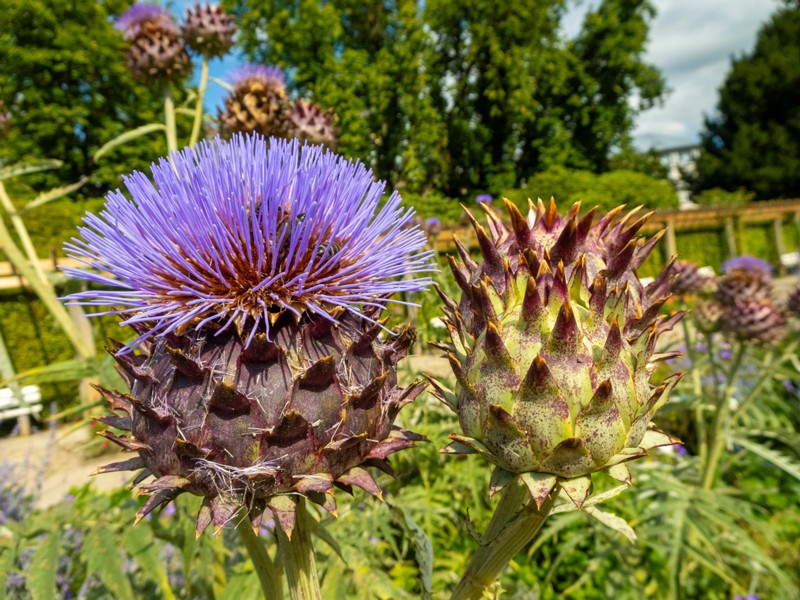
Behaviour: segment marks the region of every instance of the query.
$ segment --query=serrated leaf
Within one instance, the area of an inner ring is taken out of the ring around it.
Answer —
[[[591,506],[584,507],[584,511],[592,517],[608,527],[619,533],[632,543],[636,543],[636,534],[629,524],[622,518],[615,514],[603,511]]]
[[[165,125],[161,123],[150,123],[126,132],[106,143],[94,154],[93,161],[98,162],[101,157],[111,150],[117,147],[147,134],[158,131],[162,131],[166,129]]]
[[[160,555],[159,547],[156,543],[151,530],[143,527],[134,527],[127,530],[123,539],[123,546],[133,561],[140,565],[142,575],[159,586],[165,599],[174,600],[175,597],[170,586],[167,573]]]
[[[54,532],[42,541],[32,557],[29,569],[27,573],[27,580],[28,590],[34,600],[49,600],[55,597],[56,575],[58,563],[59,535]]]
[[[33,160],[16,163],[7,167],[0,168],[0,182],[10,178],[43,171],[57,169],[61,167],[63,163],[62,161],[53,159],[45,159],[41,160]]]
[[[766,460],[793,477],[800,480],[800,463],[791,457],[784,454],[779,451],[764,445],[758,443],[749,438],[736,436],[733,442]]]
[[[123,567],[118,545],[115,541],[115,536],[109,527],[103,524],[98,524],[88,531],[84,545],[84,555],[87,561],[87,574],[96,574],[110,593],[112,597],[118,600],[135,600],[129,579],[123,571]]]
[[[429,600],[432,596],[433,556],[433,547],[430,538],[422,528],[406,513],[398,506],[389,505],[394,520],[410,538],[414,548],[416,561],[419,569],[419,579],[421,590],[420,597],[424,600]]]

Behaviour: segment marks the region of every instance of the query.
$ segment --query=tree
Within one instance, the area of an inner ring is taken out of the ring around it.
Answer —
[[[561,39],[559,27],[565,8],[564,0],[497,2],[489,0],[400,0],[369,4],[352,0],[277,0],[268,4],[252,0],[223,0],[223,4],[237,15],[241,28],[240,42],[250,59],[284,66],[298,95],[309,95],[338,112],[342,134],[339,150],[367,161],[381,178],[416,192],[434,189],[461,198],[477,190],[498,191],[518,184],[535,173],[560,164],[599,171],[606,169],[611,150],[626,145],[635,114],[651,105],[664,93],[663,82],[655,69],[641,60],[653,8],[644,0],[605,0],[587,16],[582,33],[573,41]],[[636,108],[629,102],[634,95],[642,99]]]
[[[0,96],[4,101],[10,119],[7,135],[0,147],[0,161],[9,162],[45,157],[60,159],[66,164],[57,174],[62,182],[75,181],[84,176],[92,176],[91,184],[83,188],[83,193],[101,193],[110,186],[119,185],[120,175],[136,168],[144,168],[167,150],[161,138],[154,136],[143,138],[110,154],[97,166],[91,158],[101,145],[129,129],[162,118],[161,91],[134,82],[125,65],[123,40],[112,24],[113,17],[129,7],[131,0],[107,0],[101,3],[67,0],[0,0],[4,26],[0,32]],[[42,186],[55,185],[55,180],[40,181]]]
[[[732,67],[720,90],[716,116],[707,119],[702,137],[702,151],[697,163],[698,176],[694,188],[702,190],[718,187],[730,191],[742,188],[754,191],[758,199],[800,197],[800,4],[779,10],[759,31],[754,52],[732,61]]]

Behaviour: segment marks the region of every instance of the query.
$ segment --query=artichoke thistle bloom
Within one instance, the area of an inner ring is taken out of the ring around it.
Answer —
[[[288,118],[289,135],[312,144],[322,144],[330,148],[335,148],[337,141],[337,132],[334,126],[335,117],[330,110],[323,110],[319,105],[311,103],[305,100],[300,100],[293,105]]]
[[[774,303],[768,299],[741,298],[734,301],[732,305],[725,307],[725,311],[721,318],[720,326],[723,333],[729,334],[739,341],[745,343],[768,344],[780,341],[786,333],[787,322],[782,310]]]
[[[224,100],[225,105],[218,117],[220,134],[230,136],[236,133],[259,133],[266,136],[275,136],[286,137],[289,126],[290,105],[287,99],[284,74],[279,67],[247,63],[235,71],[232,78],[233,90]]]
[[[188,9],[182,28],[183,36],[187,46],[195,52],[209,59],[225,55],[233,45],[236,28],[231,17],[220,6],[205,4],[198,4]]]
[[[786,307],[788,312],[797,318],[800,318],[800,285],[792,291],[787,301]]]
[[[683,295],[696,294],[705,291],[713,286],[713,278],[703,273],[696,264],[690,261],[676,261],[674,265],[675,278],[672,285],[672,293],[679,295]]]
[[[127,64],[134,76],[142,81],[164,83],[171,81],[179,81],[188,75],[192,67],[190,59],[185,49],[180,30],[172,14],[167,10],[157,5],[137,3],[117,19],[115,25],[123,34],[123,38],[130,43],[127,52]]]
[[[645,289],[635,273],[659,239],[660,234],[646,242],[636,234],[650,215],[631,221],[636,211],[612,225],[619,208],[593,225],[594,210],[580,219],[577,203],[563,219],[551,199],[550,206],[531,204],[527,219],[507,200],[512,226],[508,227],[489,206],[482,205],[490,223],[488,232],[470,215],[484,261],[477,264],[457,240],[460,262],[451,259],[451,267],[462,294],[458,304],[442,294],[451,343],[444,345],[458,384],[453,391],[433,380],[437,396],[457,413],[463,434],[453,435],[445,453],[479,453],[494,465],[490,493],[496,492],[519,476],[538,506],[560,485],[577,506],[583,505],[590,491],[592,473],[603,470],[622,482],[631,481],[625,462],[645,455],[650,448],[676,443],[674,438],[649,428],[653,415],[665,402],[682,374],[674,374],[655,386],[650,382],[656,362],[675,356],[654,351],[660,334],[672,327],[683,315],[660,316],[659,311],[667,298],[673,273],[671,264]]]
[[[404,389],[397,386],[396,365],[415,337],[408,326],[382,339],[380,313],[394,293],[422,290],[430,281],[421,274],[432,270],[422,230],[403,227],[414,211],[402,209],[396,193],[379,209],[384,187],[365,167],[314,147],[253,136],[236,136],[227,143],[218,139],[172,155],[152,167],[153,183],[137,171],[124,180],[133,202],[117,191],[109,194],[104,212],[87,216],[81,235],[66,246],[71,255],[97,270],[66,269],[68,274],[103,286],[68,297],[76,304],[106,306],[140,334],[128,347],[114,346],[117,361],[131,392],[100,390],[120,415],[100,420],[131,435],[103,432],[104,436],[137,455],[132,459],[101,468],[100,472],[142,469],[136,481],[150,497],[138,514],[140,518],[185,491],[205,497],[196,525],[200,533],[211,523],[223,527],[244,506],[255,524],[267,506],[287,533],[293,528],[295,499],[302,495],[334,512],[333,487],[358,486],[380,497],[380,490],[364,467],[371,465],[390,470],[384,459],[393,452],[410,446],[420,437],[394,426],[396,412],[424,389],[419,381]]]

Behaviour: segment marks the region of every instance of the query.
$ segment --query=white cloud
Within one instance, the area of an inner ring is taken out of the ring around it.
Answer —
[[[651,24],[650,41],[646,55],[647,60],[661,69],[671,91],[662,107],[654,108],[640,115],[634,133],[636,143],[641,149],[653,146],[661,148],[698,142],[704,116],[713,114],[718,98],[718,91],[730,68],[730,58],[752,51],[759,28],[781,4],[776,0],[654,0],[658,14]]]

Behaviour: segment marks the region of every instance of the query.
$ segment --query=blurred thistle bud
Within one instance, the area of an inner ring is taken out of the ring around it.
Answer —
[[[276,66],[267,66],[248,63],[233,72],[233,90],[224,100],[225,105],[218,117],[220,135],[229,137],[236,133],[259,133],[265,136],[287,137],[290,105],[287,100],[285,79],[282,70]]]
[[[694,262],[681,260],[675,262],[674,266],[675,278],[672,284],[672,293],[678,295],[691,295],[700,293],[708,290],[713,283],[713,277],[703,272]]]
[[[762,269],[733,268],[728,270],[725,275],[717,279],[717,287],[714,298],[724,306],[733,306],[737,300],[771,300],[773,296],[773,287],[770,275]]]
[[[614,223],[621,207],[594,223],[595,209],[581,217],[579,203],[561,218],[552,199],[549,206],[531,204],[527,218],[509,201],[510,229],[488,205],[482,205],[489,222],[488,232],[469,214],[484,259],[479,263],[456,241],[460,262],[449,262],[462,296],[458,303],[442,294],[451,343],[440,345],[447,353],[457,383],[453,391],[432,379],[438,397],[457,414],[463,435],[453,434],[445,453],[480,454],[495,466],[490,485],[490,495],[520,477],[538,506],[560,487],[579,508],[591,491],[591,474],[600,470],[627,484],[631,478],[625,463],[658,446],[675,444],[675,438],[650,428],[651,419],[682,375],[675,373],[655,385],[650,382],[657,363],[675,355],[656,353],[657,339],[681,318],[682,312],[665,317],[659,313],[668,296],[672,276],[670,264],[646,289],[635,272],[662,236],[645,241],[636,235],[650,215],[634,220],[635,211]]]
[[[333,149],[337,143],[337,131],[334,127],[335,117],[331,110],[324,110],[317,104],[313,104],[305,100],[300,100],[293,104],[289,115],[288,126],[288,135],[311,144],[321,144]]]
[[[424,229],[428,235],[428,236],[433,237],[437,235],[441,232],[442,228],[442,224],[440,220],[436,217],[430,217],[425,220],[424,225]]]
[[[699,302],[691,312],[694,322],[699,331],[706,333],[714,333],[720,330],[721,320],[725,312],[723,305],[715,300]]]
[[[786,304],[787,311],[795,317],[800,319],[800,286],[797,286],[792,292],[789,297]]]
[[[180,30],[172,14],[167,10],[157,5],[137,3],[117,19],[115,26],[122,32],[125,40],[130,42],[127,52],[127,64],[134,77],[144,82],[163,83],[182,80],[190,74],[193,65],[186,51]]]
[[[197,4],[188,9],[182,27],[183,37],[187,46],[196,53],[208,59],[224,56],[233,45],[236,29],[232,17],[225,12],[220,6],[207,4]]]
[[[487,194],[480,194],[475,197],[475,202],[479,204],[490,203],[491,203],[493,199],[491,195]]]
[[[393,424],[398,412],[426,387],[419,380],[404,388],[397,383],[397,366],[416,337],[409,325],[387,333],[380,313],[395,294],[423,290],[431,280],[420,275],[434,270],[422,230],[401,228],[414,212],[404,208],[397,192],[383,202],[384,186],[359,162],[346,160],[316,146],[238,135],[226,143],[218,138],[172,155],[152,167],[152,179],[137,171],[124,179],[133,202],[118,191],[110,193],[103,213],[87,216],[80,235],[65,247],[94,270],[65,268],[68,275],[101,284],[69,298],[79,304],[108,306],[139,334],[131,344],[113,346],[114,356],[131,392],[100,390],[117,414],[99,420],[130,434],[102,433],[110,440],[135,454],[127,460],[100,468],[98,472],[141,470],[134,483],[151,496],[138,512],[139,519],[185,492],[205,497],[195,522],[198,535],[212,523],[218,528],[245,516],[257,527],[265,508],[289,536],[294,526],[296,502],[303,496],[335,514],[334,488],[357,486],[380,498],[382,492],[365,467],[374,466],[392,472],[385,458],[423,438]]]
[[[731,305],[726,307],[721,320],[721,329],[723,333],[730,335],[742,342],[764,345],[778,342],[786,335],[787,321],[780,308],[771,301],[767,299],[742,298],[737,300]]]
[[[749,255],[732,258],[724,262],[722,266],[722,273],[727,274],[736,270],[740,270],[752,272],[758,272],[764,277],[768,279],[773,276],[774,268],[770,263],[762,259]]]

